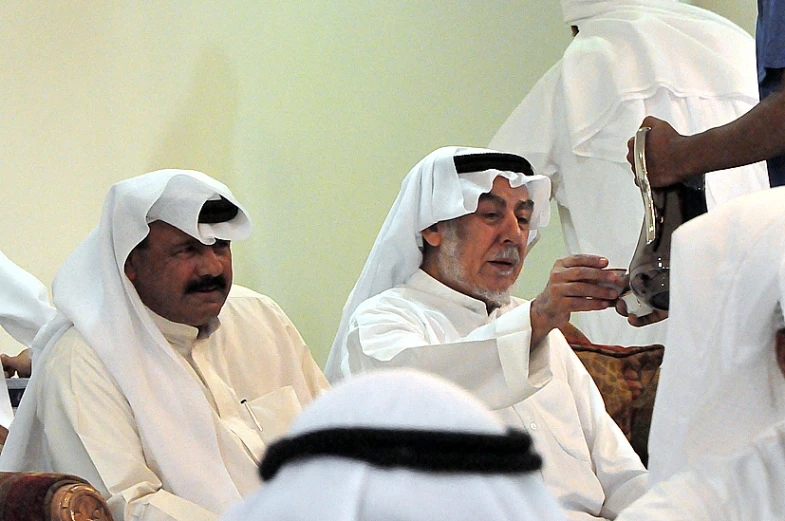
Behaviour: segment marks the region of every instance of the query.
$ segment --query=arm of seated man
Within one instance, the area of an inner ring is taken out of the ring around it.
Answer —
[[[405,297],[387,295],[369,301],[360,306],[350,321],[347,343],[349,363],[352,374],[380,368],[412,367],[438,374],[471,391],[494,409],[508,407],[530,396],[549,381],[552,375],[549,367],[550,347],[545,341],[534,350],[529,350],[531,334],[528,301],[493,321],[474,330],[462,337],[446,319],[437,312],[431,314],[415,309]]]

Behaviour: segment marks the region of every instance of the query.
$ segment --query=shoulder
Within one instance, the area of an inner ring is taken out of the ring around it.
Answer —
[[[282,309],[274,300],[267,296],[245,287],[234,284],[231,289],[220,315],[221,320],[241,319],[253,319],[266,316],[280,320],[290,321]]]
[[[359,305],[353,314],[354,318],[370,315],[385,314],[400,315],[417,314],[423,310],[433,306],[434,303],[429,301],[437,297],[423,291],[407,285],[400,285],[382,292],[374,296],[367,299]]]

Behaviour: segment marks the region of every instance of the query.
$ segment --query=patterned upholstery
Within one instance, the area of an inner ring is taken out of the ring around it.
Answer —
[[[661,344],[626,347],[593,344],[575,328],[561,329],[575,353],[583,363],[595,382],[605,402],[606,410],[619,426],[644,464],[648,463],[648,453],[647,449],[650,423],[664,350]]]
[[[20,472],[0,472],[0,521],[114,521],[105,501],[99,493],[83,479],[68,474]]]

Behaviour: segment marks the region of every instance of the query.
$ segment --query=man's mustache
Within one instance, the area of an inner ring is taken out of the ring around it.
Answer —
[[[520,254],[517,248],[513,246],[508,246],[503,249],[495,254],[490,260],[493,261],[510,261],[516,264],[520,262],[521,259]]]
[[[185,288],[185,293],[201,292],[219,290],[224,290],[228,285],[224,275],[212,276],[208,275],[188,282]]]

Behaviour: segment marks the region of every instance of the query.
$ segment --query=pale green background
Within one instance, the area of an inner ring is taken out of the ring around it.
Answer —
[[[164,2],[21,2],[2,0],[3,22],[0,26],[0,179],[5,192],[0,207],[0,249],[49,285],[59,265],[98,222],[103,197],[113,182],[154,169],[172,167],[200,169],[227,183],[250,210],[256,226],[251,239],[234,245],[236,281],[274,297],[293,320],[321,364],[325,361],[344,304],[405,174],[424,155],[442,145],[484,146],[542,73],[558,59],[571,38],[556,0],[390,1],[231,1],[175,0]],[[556,211],[551,225],[529,257],[517,293],[533,298],[543,285],[553,260],[565,252]],[[692,2],[730,17],[750,32],[754,30],[755,2],[751,0]],[[9,337],[0,335],[0,351],[15,352],[20,348]]]

